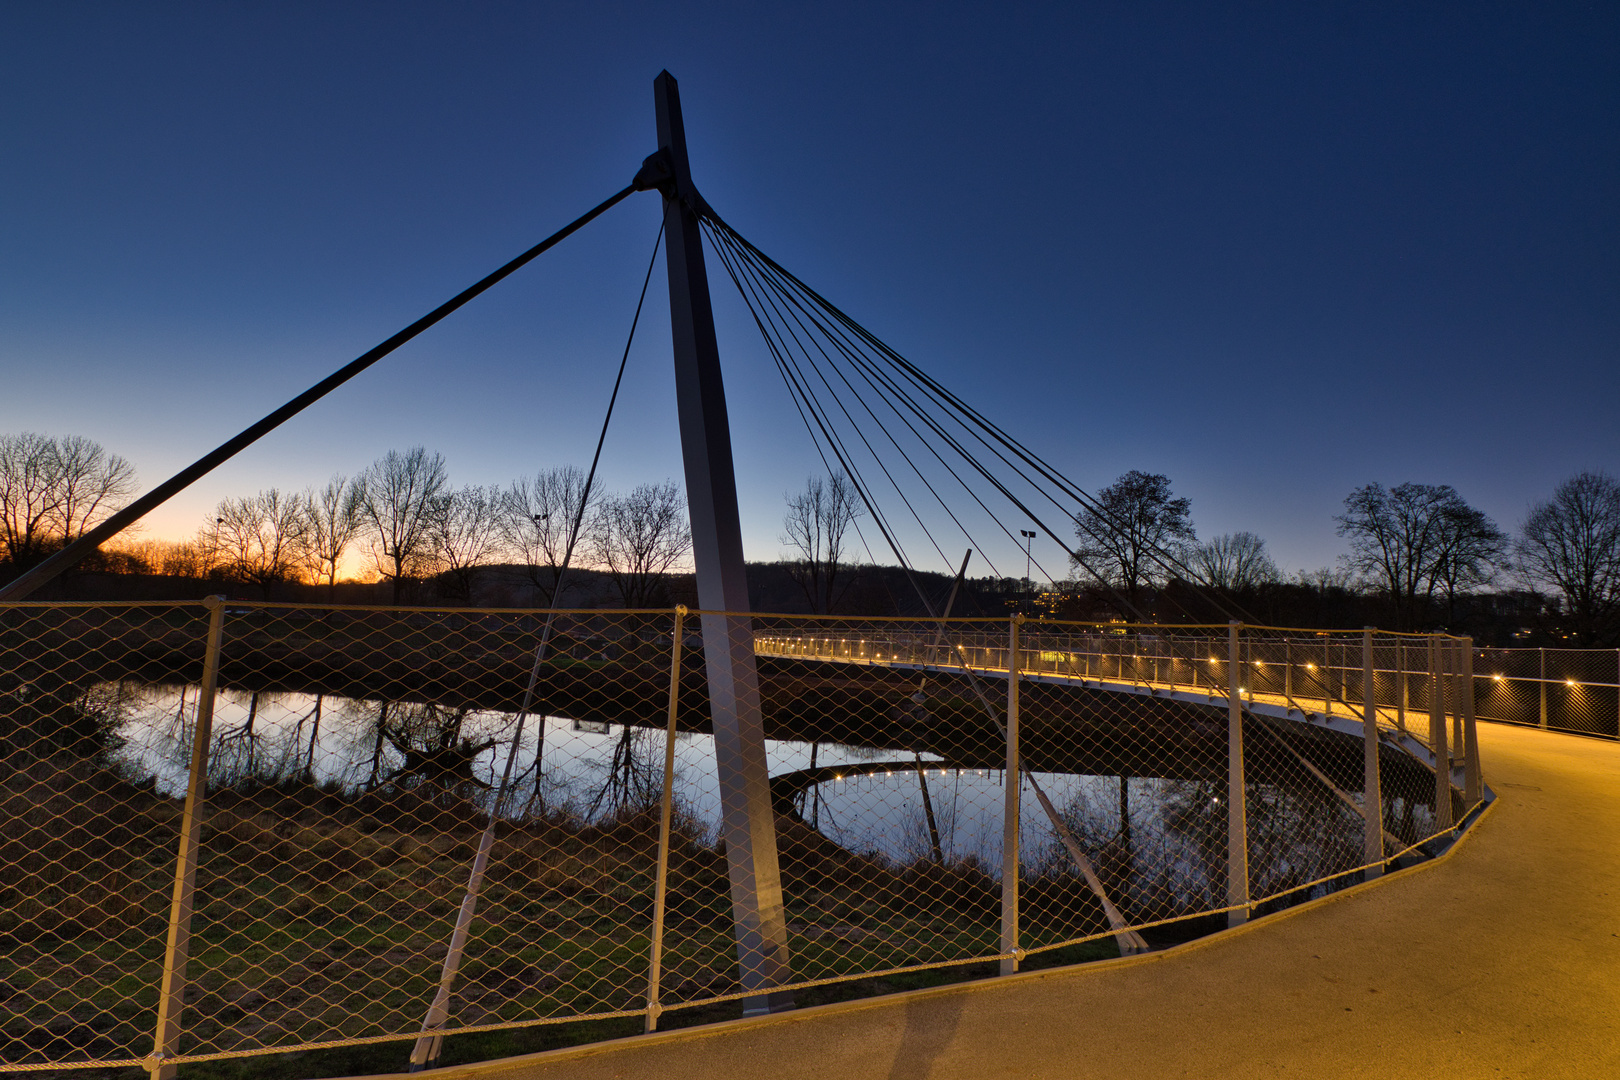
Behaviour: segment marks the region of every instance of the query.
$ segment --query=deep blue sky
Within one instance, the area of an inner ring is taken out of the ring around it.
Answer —
[[[132,460],[151,485],[623,185],[654,146],[651,80],[665,66],[680,79],[696,180],[727,221],[1093,490],[1131,468],[1168,473],[1203,535],[1250,528],[1293,570],[1331,563],[1342,548],[1331,519],[1349,489],[1371,481],[1450,483],[1509,529],[1560,480],[1584,467],[1620,471],[1620,13],[1615,4],[1301,5],[640,5],[231,3],[134,5],[51,3],[0,8],[0,429],[85,433]],[[587,460],[660,215],[656,196],[640,195],[239,458],[151,519],[150,535],[189,533],[223,495],[310,485],[417,442],[444,453],[457,482],[503,483],[526,470]],[[750,557],[776,557],[783,494],[819,466],[775,374],[721,279],[715,283]],[[655,282],[606,463],[611,487],[679,477],[665,293]]]

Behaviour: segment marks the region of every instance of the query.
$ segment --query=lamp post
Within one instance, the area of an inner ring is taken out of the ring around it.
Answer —
[[[1026,573],[1025,578],[1026,590],[1031,589],[1030,580],[1030,575],[1032,559],[1031,554],[1032,540],[1038,534],[1034,531],[1020,529],[1020,536],[1025,540],[1026,554]]]

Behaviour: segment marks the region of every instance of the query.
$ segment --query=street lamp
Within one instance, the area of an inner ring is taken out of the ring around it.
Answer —
[[[1026,548],[1026,571],[1025,580],[1027,589],[1029,586],[1031,562],[1031,552],[1032,540],[1038,534],[1034,531],[1020,529],[1020,536],[1024,539]]]

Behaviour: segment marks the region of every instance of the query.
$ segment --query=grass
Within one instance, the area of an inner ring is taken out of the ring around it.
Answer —
[[[244,1052],[324,1040],[414,1032],[435,990],[477,841],[475,814],[446,812],[444,794],[349,800],[303,785],[260,786],[211,792],[196,887],[181,1053]],[[126,782],[85,760],[59,753],[11,770],[0,782],[0,803],[13,825],[0,849],[0,990],[7,995],[0,1060],[24,1064],[141,1056],[150,1050],[181,817],[178,802]],[[500,829],[453,1002],[452,1024],[481,1025],[555,1016],[556,1024],[446,1037],[443,1063],[460,1063],[636,1034],[643,1018],[588,1019],[591,1012],[639,1008],[645,1000],[657,834],[654,815],[633,814],[598,826],[560,817]],[[936,985],[989,975],[995,965],[975,964],[884,977],[871,971],[997,952],[999,886],[976,866],[897,865],[842,849],[801,824],[779,822],[795,974],[804,979],[847,977],[847,981],[799,992],[800,1006]],[[671,853],[661,1028],[707,1023],[740,1015],[738,1003],[701,1003],[737,989],[724,854],[692,835],[682,835]],[[299,1078],[402,1070],[409,1040],[331,1050],[272,1053],[180,1067],[186,1080],[253,1076]],[[1041,955],[1036,964],[1077,962],[1113,953],[1109,942]],[[1096,914],[1080,903],[1050,933],[1072,933]],[[91,1070],[107,1077],[135,1071]]]

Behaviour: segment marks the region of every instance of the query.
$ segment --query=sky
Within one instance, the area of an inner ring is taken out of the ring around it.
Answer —
[[[159,481],[620,188],[655,147],[651,81],[665,67],[679,78],[695,183],[733,227],[1091,491],[1131,469],[1167,474],[1202,536],[1249,529],[1289,571],[1332,565],[1345,548],[1332,519],[1355,486],[1447,482],[1510,531],[1562,480],[1584,469],[1620,472],[1620,14],[1615,4],[926,4],[62,3],[0,6],[0,430],[87,435],[136,464],[143,487]],[[153,513],[146,537],[190,535],[226,496],[311,486],[418,443],[443,454],[456,483],[500,484],[551,465],[587,465],[662,214],[656,194],[639,194]],[[745,311],[711,258],[748,557],[778,558],[784,497],[822,467]],[[666,300],[659,263],[603,459],[610,489],[681,478]]]

